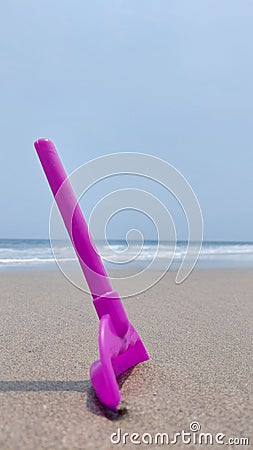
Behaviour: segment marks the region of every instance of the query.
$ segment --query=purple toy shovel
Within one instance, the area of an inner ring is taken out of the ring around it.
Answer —
[[[105,406],[115,411],[120,401],[120,393],[116,377],[129,368],[149,358],[148,354],[137,332],[129,320],[118,293],[113,290],[110,280],[90,235],[88,228],[75,195],[53,143],[47,139],[39,139],[34,145],[63,219],[91,292],[95,308],[100,320],[98,340],[100,359],[94,362],[90,369],[90,377],[98,398]]]

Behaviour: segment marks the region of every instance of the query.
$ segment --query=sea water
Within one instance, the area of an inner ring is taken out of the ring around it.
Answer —
[[[179,266],[185,254],[187,246],[187,242],[183,241],[179,241],[175,244],[170,242],[159,242],[159,252],[158,249],[158,242],[149,240],[142,243],[133,241],[129,243],[119,240],[110,240],[109,242],[97,241],[96,245],[101,255],[106,267],[112,269],[130,269],[138,267],[144,267],[155,261],[151,268],[157,268],[164,267],[164,261],[172,261],[172,267]],[[58,267],[55,260],[55,254],[59,263],[66,262],[78,264],[76,257],[69,242],[61,241],[54,245],[52,250],[49,239],[0,239],[0,271],[15,269],[55,269]],[[203,243],[201,252],[196,267],[218,268],[223,267],[253,267],[253,242],[234,242],[211,241]]]

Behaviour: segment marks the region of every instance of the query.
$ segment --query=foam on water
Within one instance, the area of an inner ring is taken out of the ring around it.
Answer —
[[[182,241],[178,242],[175,249],[173,244],[169,242],[160,242],[159,247],[156,241],[134,242],[127,243],[123,241],[111,240],[108,244],[98,241],[96,244],[106,266],[112,268],[127,268],[144,267],[155,259],[158,270],[162,260],[173,260],[174,263],[179,264],[182,260],[186,251],[187,243]],[[55,258],[52,252],[49,240],[37,239],[2,239],[0,242],[0,270],[10,269],[39,267],[56,268]],[[211,267],[253,266],[253,242],[204,242],[198,263],[198,267],[205,266]],[[60,242],[54,250],[59,261],[70,262],[76,261],[76,257],[70,243]]]

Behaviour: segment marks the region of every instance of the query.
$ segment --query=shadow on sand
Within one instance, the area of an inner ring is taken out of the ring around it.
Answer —
[[[102,405],[99,401],[91,384],[90,380],[78,381],[56,381],[48,380],[34,381],[17,380],[13,381],[0,381],[0,392],[68,392],[66,391],[75,392],[86,394],[86,401],[87,409],[92,413],[99,416],[104,416],[113,421],[121,419],[127,414],[127,409],[125,405],[120,405],[117,412],[113,412]],[[131,373],[133,368],[131,368],[117,378],[120,389]]]

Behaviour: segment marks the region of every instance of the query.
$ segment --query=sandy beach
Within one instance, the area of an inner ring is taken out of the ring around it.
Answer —
[[[231,438],[248,438],[251,446],[253,442],[252,340],[253,336],[253,269],[196,270],[182,285],[175,285],[173,273],[169,273],[157,284],[145,293],[124,301],[129,317],[141,335],[151,357],[150,361],[140,364],[120,379],[122,401],[121,414],[113,414],[104,410],[97,400],[89,380],[89,366],[98,357],[97,348],[98,321],[90,297],[76,289],[57,271],[41,271],[0,273],[1,338],[0,345],[0,450],[87,449],[135,448],[137,444],[130,441],[140,439],[142,448],[153,447],[144,442],[157,433],[167,433],[172,441],[175,432],[189,432],[191,423],[198,422],[201,432],[212,434],[213,438],[218,434],[224,434],[224,444]],[[195,443],[185,444],[178,436],[178,442],[171,446],[179,449],[198,448]],[[122,439],[116,444],[119,434],[128,433],[125,445]],[[212,449],[223,447],[214,441]],[[113,432],[113,437],[115,444],[110,441]],[[235,448],[244,448],[242,444]]]

